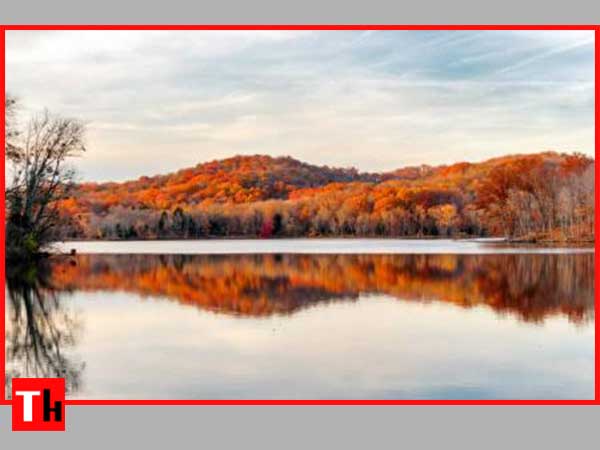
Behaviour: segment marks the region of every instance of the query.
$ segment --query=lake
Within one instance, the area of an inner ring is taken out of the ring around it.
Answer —
[[[73,242],[57,244],[56,249],[77,248],[77,256],[57,256],[34,270],[7,267],[6,306],[6,361],[8,378],[15,376],[66,376],[69,398],[102,399],[593,399],[594,390],[594,249],[522,247],[486,240],[288,239],[284,240],[234,240],[123,242]]]

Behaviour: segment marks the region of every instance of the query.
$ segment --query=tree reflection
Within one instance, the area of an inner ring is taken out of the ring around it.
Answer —
[[[52,285],[51,272],[52,263],[44,261],[24,266],[7,261],[6,276],[6,288],[8,296],[6,338],[6,375],[5,386],[7,398],[11,393],[10,385],[12,378],[32,377],[37,378],[65,378],[67,392],[75,392],[80,388],[81,376],[85,363],[77,362],[65,355],[65,350],[76,343],[80,326],[76,314],[66,308],[60,297],[60,292]]]
[[[331,301],[351,301],[370,294],[384,294],[401,300],[422,302],[437,301],[450,303],[467,308],[482,305],[490,307],[499,314],[510,314],[526,322],[539,323],[549,316],[561,315],[576,323],[585,323],[593,320],[594,302],[594,254],[418,255],[162,255],[84,255],[55,262],[51,271],[54,285],[57,289],[93,291],[125,291],[144,296],[160,296],[208,310],[245,316],[264,316],[274,314],[288,314],[309,306]]]

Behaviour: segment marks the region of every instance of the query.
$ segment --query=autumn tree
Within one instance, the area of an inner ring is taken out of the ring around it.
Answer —
[[[453,234],[452,233],[458,225],[459,221],[458,212],[456,206],[452,204],[443,204],[430,208],[428,212],[436,221],[440,234],[445,235]]]
[[[594,196],[594,160],[582,154],[547,153],[508,156],[474,164],[459,163],[448,166],[408,168],[382,174],[362,174],[351,170],[312,166],[287,158],[274,158],[263,156],[240,156],[202,164],[170,174],[121,183],[87,183],[78,185],[69,199],[60,202],[60,209],[68,216],[77,220],[79,224],[64,229],[66,236],[117,238],[192,238],[236,236],[261,237],[282,236],[385,236],[389,237],[450,235],[481,236],[497,236],[522,240],[593,240]]]

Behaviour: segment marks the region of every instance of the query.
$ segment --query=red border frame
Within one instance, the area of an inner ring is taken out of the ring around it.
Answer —
[[[597,132],[600,127],[600,25],[360,25],[356,24],[340,25],[323,24],[307,25],[225,25],[29,25],[0,25],[0,99],[3,105],[5,98],[5,32],[11,30],[591,30],[595,31],[595,152],[597,158],[600,148]],[[600,385],[597,378],[600,368],[597,352],[600,343],[599,322],[595,320],[595,398],[591,400],[262,400],[258,399],[254,400],[66,400],[66,405],[600,405]],[[5,281],[5,192],[3,188],[0,194],[0,218],[2,222],[0,229],[0,274],[3,285]],[[0,335],[3,343],[0,347],[0,379],[5,380],[5,289],[2,287],[0,297]],[[597,236],[600,232],[600,225],[598,215],[600,200],[597,194],[600,187],[598,176],[598,165],[595,165],[595,231]],[[0,142],[3,153],[5,140],[4,132],[5,114],[0,114]],[[5,161],[2,157],[0,176],[1,185],[5,186]],[[595,279],[600,273],[598,253],[595,252]],[[600,309],[600,295],[595,288],[595,312]],[[4,389],[0,399],[0,405],[12,405],[11,401],[4,398]]]

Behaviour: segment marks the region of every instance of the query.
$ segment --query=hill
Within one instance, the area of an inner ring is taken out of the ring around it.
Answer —
[[[346,169],[332,168],[304,163],[289,157],[273,157],[262,155],[240,156],[204,163],[169,174],[150,177],[142,177],[137,180],[120,183],[90,183],[78,185],[74,196],[80,198],[84,196],[90,198],[90,205],[104,210],[114,204],[126,206],[170,209],[179,206],[206,205],[214,203],[247,203],[271,199],[286,199],[291,192],[301,188],[318,187],[334,182],[377,181],[378,175],[361,174],[354,168]]]
[[[589,239],[593,234],[593,160],[582,155],[547,152],[537,154],[504,156],[479,163],[462,162],[450,165],[407,167],[383,173],[362,173],[354,168],[345,169],[311,165],[289,157],[239,156],[205,163],[169,174],[142,178],[122,183],[80,183],[59,205],[62,214],[73,219],[69,228],[63,230],[63,237],[80,238],[193,238],[216,236],[270,237],[275,236],[381,236],[498,235],[530,239]]]

